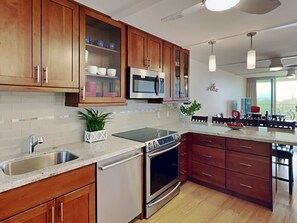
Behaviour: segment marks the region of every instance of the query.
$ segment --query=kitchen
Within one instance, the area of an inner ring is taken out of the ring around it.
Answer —
[[[29,135],[34,134],[40,136],[44,136],[44,143],[37,146],[37,151],[48,148],[81,141],[83,136],[84,124],[77,119],[77,109],[72,107],[64,107],[65,100],[64,93],[28,92],[20,92],[10,91],[6,87],[7,91],[1,92],[1,156],[13,157],[16,155],[27,153],[27,141]],[[202,108],[199,114],[214,114],[220,112],[226,114],[230,114],[230,108],[226,104],[226,100],[237,100],[245,95],[245,79],[223,71],[210,76],[206,65],[191,59],[190,68],[191,79],[190,83],[190,89],[199,89],[198,92],[190,90],[190,99],[195,98],[202,103]],[[178,105],[174,104],[163,105],[157,104],[148,104],[147,101],[131,100],[127,100],[128,106],[112,107],[102,107],[98,109],[107,112],[112,112],[112,119],[107,124],[106,128],[110,135],[114,133],[140,128],[147,126],[161,126],[174,122],[180,118],[180,114],[178,110]],[[205,90],[214,81],[219,89],[217,94]],[[238,83],[231,89],[227,83]],[[205,72],[206,76],[194,75],[201,72]],[[205,43],[207,50],[207,59],[210,48]],[[219,102],[215,99],[220,96]],[[210,102],[215,100],[216,103]],[[156,31],[155,35],[159,34]],[[254,43],[257,43],[255,38]]]

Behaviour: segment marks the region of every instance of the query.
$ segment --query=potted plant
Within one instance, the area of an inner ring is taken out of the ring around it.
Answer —
[[[106,139],[107,137],[107,133],[104,129],[106,121],[108,120],[111,113],[106,113],[95,111],[94,109],[90,108],[85,108],[85,112],[79,111],[78,112],[78,116],[81,120],[85,120],[86,122],[86,130],[84,134],[84,139],[85,141],[90,143]]]
[[[196,100],[195,100],[192,102],[184,103],[184,104],[180,106],[180,111],[186,116],[193,116],[195,112],[195,111],[199,111],[201,109],[201,105],[199,102],[198,104]]]

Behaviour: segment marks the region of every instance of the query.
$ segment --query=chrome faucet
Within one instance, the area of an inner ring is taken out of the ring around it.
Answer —
[[[35,146],[38,144],[42,144],[44,140],[43,141],[43,137],[38,137],[38,138],[34,135],[30,135],[29,138],[29,154],[34,154],[35,150]]]

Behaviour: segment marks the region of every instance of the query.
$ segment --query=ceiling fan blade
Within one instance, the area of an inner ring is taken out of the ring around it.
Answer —
[[[281,5],[281,2],[278,0],[242,0],[234,7],[244,12],[252,14],[265,14],[275,9]]]
[[[161,19],[162,22],[165,22],[175,20],[191,14],[202,9],[204,7],[202,3],[197,3],[199,4],[196,4],[190,7],[180,11],[167,16]]]

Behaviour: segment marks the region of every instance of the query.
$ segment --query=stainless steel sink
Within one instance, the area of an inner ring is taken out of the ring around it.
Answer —
[[[9,175],[18,175],[22,174],[41,169],[46,167],[53,166],[59,164],[68,162],[74,160],[78,158],[79,157],[67,151],[58,151],[60,152],[55,152],[39,155],[33,156],[20,160],[12,161],[8,162],[4,162],[0,164],[0,167],[4,173],[4,174]]]

